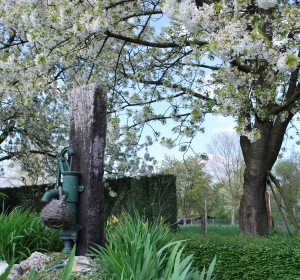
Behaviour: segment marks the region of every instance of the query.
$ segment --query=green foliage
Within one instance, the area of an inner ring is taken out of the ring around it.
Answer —
[[[143,176],[138,179],[134,178],[126,177],[118,179],[110,179],[106,180],[106,187],[104,192],[105,202],[105,218],[107,218],[113,214],[120,214],[124,209],[132,215],[133,215],[136,208],[137,210],[150,221],[154,221],[163,216],[169,224],[175,224],[177,217],[177,209],[175,176],[171,175],[156,175],[151,177]],[[4,204],[5,211],[10,211],[16,207],[21,205],[25,208],[30,208],[39,213],[44,206],[41,200],[42,197],[45,192],[45,188],[50,188],[54,186],[50,185],[44,184],[45,185],[24,186],[16,188],[0,188],[0,192],[8,196]]]
[[[62,280],[65,280],[70,279],[72,272],[72,268],[75,256],[76,248],[76,243],[75,243],[72,250],[68,261],[64,269],[62,277]]]
[[[299,185],[300,177],[300,172],[299,167],[297,163],[292,161],[293,160],[282,160],[277,163],[274,167],[275,174],[274,174],[278,179],[280,183],[283,188],[284,194],[286,198],[289,202],[291,206],[291,207],[295,208],[299,208],[298,207],[297,203],[300,197]]]
[[[299,257],[300,257],[299,237],[290,238],[286,235],[274,233],[269,238],[259,237],[242,237],[233,232],[232,236],[228,234],[222,235],[209,232],[206,236],[189,232],[183,229],[174,236],[178,240],[185,238],[189,238],[188,244],[186,248],[188,254],[193,254],[194,258],[194,265],[200,268],[209,264],[212,258],[216,255],[217,259],[214,272],[218,280],[227,279],[264,279],[268,280],[287,279],[299,279],[300,271]]]
[[[176,192],[175,179],[174,175],[156,175],[149,177],[142,177],[138,179],[127,177],[115,180],[111,179],[106,180],[105,197],[105,217],[108,218],[112,213],[119,214],[124,210],[134,215],[134,209],[136,209],[151,221],[158,219],[163,215],[169,223],[172,224],[176,222],[177,214]],[[4,208],[6,211],[10,211],[16,207],[21,205],[27,208],[29,207],[36,212],[40,212],[44,205],[41,200],[46,187],[51,189],[52,185],[35,185],[33,186],[24,186],[16,188],[0,188],[0,191],[9,197],[5,201]]]
[[[178,160],[173,157],[166,157],[162,163],[159,172],[167,174],[174,174],[176,177],[176,186],[178,203],[178,207],[180,210],[182,216],[188,216],[192,213],[196,213],[198,214],[203,213],[204,209],[204,203],[203,194],[206,193],[206,197],[208,198],[209,203],[208,207],[210,211],[213,207],[212,208],[212,204],[215,200],[216,195],[211,187],[211,179],[210,175],[205,172],[205,163],[201,160],[199,156],[189,156],[182,161]],[[215,199],[209,199],[213,197]]]
[[[201,277],[198,271],[192,267],[193,256],[185,253],[184,240],[173,241],[169,239],[170,229],[162,223],[152,224],[143,220],[136,211],[134,218],[127,214],[123,214],[120,220],[114,218],[108,225],[106,232],[106,237],[107,243],[105,247],[97,245],[89,251],[89,256],[93,257],[102,269],[100,275],[106,279],[200,279],[204,279],[205,270]],[[210,279],[210,275],[214,266],[214,262],[212,264],[206,279]]]
[[[212,279],[216,279],[216,277],[212,278],[212,276],[216,262],[216,256],[215,256],[212,261],[207,272],[206,272],[205,267],[205,266],[203,267],[202,272],[200,276],[199,280],[204,280],[205,274],[206,274],[206,278],[205,279],[207,280]]]
[[[59,232],[48,228],[42,228],[39,216],[38,214],[30,211],[30,209],[24,210],[20,207],[18,207],[13,209],[11,213],[2,212],[0,215],[0,259],[10,262],[13,260],[20,261],[28,257],[35,251],[45,252],[49,250],[57,250],[60,243],[59,241]]]
[[[4,200],[7,196],[7,195],[1,192],[0,193],[0,199]]]
[[[28,280],[36,280],[41,278],[39,277],[37,277],[35,273],[35,268],[32,268],[32,269],[28,277]]]
[[[286,57],[286,63],[288,66],[292,66],[296,64],[297,62],[298,64],[298,58],[296,54],[294,53],[290,53],[292,54],[288,54]]]

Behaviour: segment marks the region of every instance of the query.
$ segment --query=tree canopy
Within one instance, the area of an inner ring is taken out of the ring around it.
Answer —
[[[67,93],[71,88],[88,83],[98,83],[108,90],[108,131],[106,171],[111,174],[130,173],[135,174],[151,170],[151,157],[146,151],[144,159],[137,157],[137,152],[157,140],[167,147],[178,146],[182,152],[188,149],[192,138],[203,130],[202,123],[206,113],[218,113],[235,117],[246,167],[245,172],[244,193],[240,208],[241,232],[267,236],[267,218],[264,198],[266,175],[275,162],[288,126],[299,109],[299,47],[300,9],[298,1],[279,0],[189,1],[165,0],[123,0],[119,1],[105,0],[0,0],[0,67],[1,111],[1,139],[9,140],[8,135],[15,140],[11,155],[20,157],[17,153],[20,146],[16,135],[27,135],[26,141],[45,154],[53,149],[50,144],[59,143],[51,140],[45,147],[34,141],[39,138],[46,139],[54,131],[53,137],[64,135],[64,131],[51,129],[66,125],[66,120],[59,117],[62,111],[53,105],[67,102]],[[157,121],[163,124],[170,119],[178,123],[173,127],[174,137],[170,138],[158,133],[151,124]],[[47,114],[42,119],[36,113],[28,120],[28,112],[35,112],[35,99],[41,107],[38,111]],[[146,137],[142,133],[147,125],[153,130],[153,134]],[[19,127],[14,111],[19,112],[21,120]],[[8,156],[9,152],[2,147],[2,157]],[[171,20],[166,26],[164,12]],[[24,132],[30,122],[29,135]],[[7,120],[6,113],[12,111],[11,117]],[[30,149],[26,147],[25,152],[30,154]]]
[[[158,171],[159,173],[172,174],[176,175],[176,180],[177,196],[179,215],[185,218],[185,219],[191,215],[204,215],[204,198],[207,198],[209,215],[214,215],[216,208],[217,208],[218,196],[217,190],[212,187],[211,180],[211,175],[205,172],[205,162],[198,156],[188,156],[183,162],[173,157],[165,157]]]
[[[275,174],[279,180],[284,191],[284,194],[289,202],[292,208],[295,209],[298,207],[299,198],[300,192],[299,185],[300,177],[299,162],[294,162],[290,159],[286,159],[288,160],[282,160],[277,163],[274,167]]]

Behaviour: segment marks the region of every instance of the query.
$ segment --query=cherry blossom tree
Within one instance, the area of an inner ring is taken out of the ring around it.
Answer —
[[[9,111],[11,107],[6,100],[17,102],[15,109],[24,118],[34,105],[32,100],[47,98],[48,103],[39,103],[42,107],[38,111],[46,114],[44,119],[32,121],[30,139],[31,145],[37,135],[44,140],[53,132],[47,127],[61,111],[55,109],[55,103],[66,104],[70,89],[83,84],[97,83],[108,89],[108,122],[106,170],[108,174],[117,175],[124,173],[137,174],[151,172],[153,159],[147,152],[147,147],[157,140],[169,148],[178,148],[185,153],[196,134],[204,131],[202,124],[207,113],[229,115],[234,117],[246,166],[244,176],[244,190],[239,213],[241,233],[266,236],[268,232],[267,210],[265,200],[266,178],[278,156],[287,128],[299,110],[298,57],[300,36],[299,1],[271,0],[209,0],[205,1],[149,0],[0,0],[0,85],[1,99],[8,106],[2,105],[1,126],[4,139],[3,145],[8,143],[7,133],[16,142],[17,136],[10,130],[16,118],[5,119],[5,111]],[[157,132],[154,123],[165,124],[169,120],[174,121],[173,136],[169,138]],[[46,144],[40,150],[47,154],[53,142]],[[63,131],[54,131],[53,138],[65,135]],[[136,156],[141,149],[146,150],[144,157]],[[145,128],[152,130],[152,134],[144,135]],[[58,123],[66,124],[64,118],[58,117]],[[167,25],[164,13],[170,20]],[[47,114],[53,109],[53,114]]]

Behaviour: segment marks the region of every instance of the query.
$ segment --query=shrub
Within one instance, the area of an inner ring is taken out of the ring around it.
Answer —
[[[116,217],[109,221],[106,231],[106,238],[107,242],[105,248],[97,245],[90,251],[89,256],[93,257],[100,267],[100,275],[105,279],[135,279],[139,280],[150,279],[204,279],[205,270],[201,276],[197,269],[192,268],[192,255],[188,255],[184,253],[184,241],[181,240],[177,241],[170,240],[169,235],[170,229],[162,223],[156,224],[152,224],[143,221],[136,212],[134,219],[125,213],[119,221]],[[210,279],[215,260],[214,260],[205,279]]]
[[[31,209],[24,210],[20,207],[16,207],[10,213],[2,212],[0,215],[0,259],[4,260],[10,263],[13,261],[18,262],[29,257],[34,251],[46,252],[50,250],[57,250],[61,245],[59,239],[59,232],[48,228],[42,228],[40,218],[38,214],[29,210]]]
[[[268,238],[260,237],[223,236],[218,234],[209,234],[206,236],[199,234],[189,234],[188,246],[186,248],[188,254],[193,254],[194,258],[194,265],[199,268],[209,264],[213,256],[217,256],[216,266],[214,272],[218,280],[226,279],[263,279],[267,280],[276,279],[300,279],[300,265],[299,260],[300,254],[299,237],[292,238],[275,235]],[[179,240],[187,236],[182,232],[174,236]]]

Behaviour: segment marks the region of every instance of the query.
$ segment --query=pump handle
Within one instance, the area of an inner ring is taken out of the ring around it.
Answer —
[[[65,147],[61,152],[58,161],[57,169],[56,182],[56,188],[57,188],[62,185],[61,180],[61,176],[63,172],[67,171],[71,171],[71,168],[68,162],[65,157],[65,154],[68,153],[71,157],[71,163],[72,161],[72,155],[76,154],[75,153],[75,150],[71,147]]]

